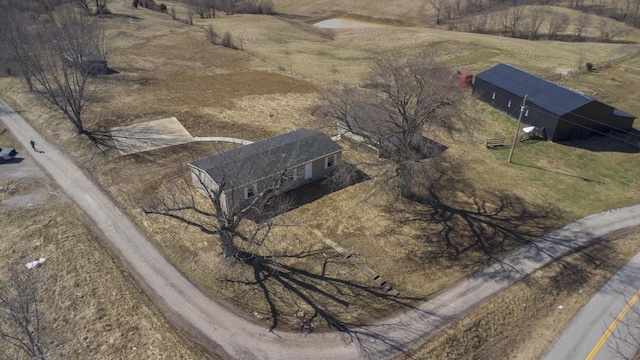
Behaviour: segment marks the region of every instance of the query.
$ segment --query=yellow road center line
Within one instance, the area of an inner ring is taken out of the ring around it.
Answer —
[[[591,351],[585,359],[586,360],[592,360],[609,337],[615,329],[620,321],[625,317],[627,313],[638,299],[640,298],[640,289],[632,298],[618,315],[616,318],[607,329]]]

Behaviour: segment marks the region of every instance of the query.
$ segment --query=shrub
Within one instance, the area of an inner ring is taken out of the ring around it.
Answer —
[[[209,26],[206,31],[208,41],[212,44],[216,44],[219,37],[212,25],[209,25]]]
[[[133,0],[132,5],[133,7],[137,9],[139,5],[139,0]]]
[[[233,48],[232,36],[230,32],[228,30],[224,35],[222,39],[222,44],[224,47]]]
[[[588,62],[585,64],[588,71],[593,71],[594,67],[594,65],[592,63]]]
[[[163,13],[166,13],[167,11],[167,6],[163,3],[161,3],[159,7],[159,11]]]

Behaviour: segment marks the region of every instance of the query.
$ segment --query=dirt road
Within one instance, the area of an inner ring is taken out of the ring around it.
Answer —
[[[90,218],[106,243],[129,269],[140,285],[170,320],[203,344],[214,347],[218,353],[234,359],[385,359],[417,345],[435,331],[447,325],[488,298],[559,256],[597,240],[605,235],[640,227],[640,206],[634,206],[588,217],[548,234],[530,245],[524,246],[414,308],[407,308],[402,312],[375,325],[353,328],[348,331],[310,335],[273,331],[250,322],[209,298],[178,271],[152,246],[144,235],[99,186],[64,154],[50,144],[29,126],[21,116],[0,99],[0,117],[6,126],[27,149],[31,138],[44,153],[32,153],[33,157],[58,183],[63,190]]]

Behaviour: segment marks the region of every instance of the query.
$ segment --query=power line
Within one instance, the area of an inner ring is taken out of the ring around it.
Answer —
[[[570,111],[563,114],[563,115],[570,114],[575,116],[592,122],[618,131],[626,134],[632,137],[636,137],[640,140],[640,136],[628,130],[622,129],[586,116],[581,114],[576,113],[572,111]],[[530,101],[536,104],[542,105],[559,109],[562,109],[554,105],[538,100],[534,98],[529,98]],[[607,135],[603,133],[583,125],[581,125],[563,118],[561,119],[568,123],[600,133],[605,135]],[[529,108],[529,110],[535,111],[541,113],[543,112],[537,109]]]

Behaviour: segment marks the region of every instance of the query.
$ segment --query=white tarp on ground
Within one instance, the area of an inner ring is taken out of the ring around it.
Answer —
[[[122,127],[115,127],[110,130],[113,139],[121,154],[125,155],[150,150],[176,145],[192,142],[192,136],[175,117],[136,124]]]
[[[525,133],[529,133],[533,131],[535,128],[535,126],[531,126],[527,127],[524,127],[523,130]]]
[[[39,258],[38,260],[32,261],[26,264],[26,266],[28,269],[32,269],[36,267],[42,263],[47,259],[45,258]]]

